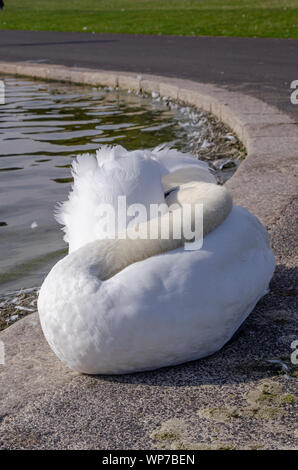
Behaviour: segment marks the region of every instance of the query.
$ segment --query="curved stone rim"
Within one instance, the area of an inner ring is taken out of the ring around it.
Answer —
[[[211,113],[232,129],[245,146],[247,150],[247,156],[231,179],[226,184],[233,196],[234,203],[245,206],[258,217],[266,225],[273,223],[280,215],[284,207],[295,194],[298,151],[298,124],[291,118],[277,109],[254,97],[237,92],[227,90],[211,84],[205,84],[189,80],[154,75],[70,67],[60,65],[23,62],[0,62],[0,73],[49,80],[96,86],[110,86],[128,90],[150,92],[156,92],[162,96],[179,101]]]

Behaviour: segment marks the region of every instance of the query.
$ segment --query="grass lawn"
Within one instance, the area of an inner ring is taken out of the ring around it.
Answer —
[[[298,0],[5,0],[5,9],[0,12],[0,29],[75,31],[114,33],[159,34],[184,35],[195,36],[199,35],[261,37],[298,38]]]

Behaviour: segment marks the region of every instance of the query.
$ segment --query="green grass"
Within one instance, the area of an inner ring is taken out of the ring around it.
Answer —
[[[114,33],[188,35],[191,36],[208,35],[217,36],[264,37],[298,38],[298,0],[149,0],[5,0],[5,8],[0,14],[0,29],[75,31]]]

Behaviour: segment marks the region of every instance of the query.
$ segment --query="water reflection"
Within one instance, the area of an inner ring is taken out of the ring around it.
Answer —
[[[72,180],[69,169],[74,156],[80,153],[95,151],[101,143],[120,144],[129,149],[150,148],[162,143],[174,144],[179,148],[186,149],[189,141],[188,116],[178,109],[172,109],[164,102],[121,92],[93,88],[9,78],[5,79],[6,103],[0,105],[0,292],[41,284],[43,277],[56,262],[66,251],[66,246],[62,239],[62,233],[53,216],[53,211],[57,201],[65,200],[70,189]]]

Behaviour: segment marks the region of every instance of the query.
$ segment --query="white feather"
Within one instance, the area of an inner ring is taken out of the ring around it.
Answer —
[[[60,209],[58,219],[64,226],[71,253],[56,264],[43,283],[39,294],[38,307],[42,327],[46,338],[57,356],[70,367],[80,372],[112,374],[132,372],[157,368],[200,358],[218,351],[231,337],[266,292],[275,267],[275,259],[269,245],[268,233],[259,221],[245,209],[237,206],[231,209],[231,199],[226,190],[213,184],[206,165],[180,153],[164,147],[148,151],[128,152],[121,147],[102,147],[96,155],[81,155],[73,165],[74,185],[68,201]],[[195,251],[185,251],[181,240],[104,240],[100,239],[102,223],[95,213],[100,203],[107,201],[114,204],[118,195],[126,195],[130,202],[150,203],[164,201],[164,190],[173,188],[176,184],[178,191],[169,193],[168,201],[176,200],[182,207],[185,202],[204,202],[206,226],[203,248]]]
[[[102,222],[102,215],[98,208],[103,204],[111,204],[115,209],[115,216],[118,221],[117,202],[119,196],[126,196],[127,205],[138,203],[144,205],[149,216],[150,212],[150,204],[161,204],[165,202],[164,195],[170,188],[177,186],[176,181],[178,176],[181,183],[185,180],[189,181],[190,175],[192,180],[211,182],[215,181],[208,168],[207,164],[196,159],[190,155],[182,153],[164,146],[159,146],[152,151],[146,150],[128,151],[121,146],[102,146],[96,153],[79,155],[72,164],[72,175],[74,179],[72,190],[67,201],[58,205],[55,214],[57,221],[64,226],[62,230],[66,233],[64,239],[69,245],[69,253],[84,245],[97,239],[101,239],[107,237],[107,231]],[[117,227],[118,231],[124,230],[129,222],[132,226],[132,218],[127,217],[127,224],[119,223]],[[143,221],[138,218],[138,222]]]

